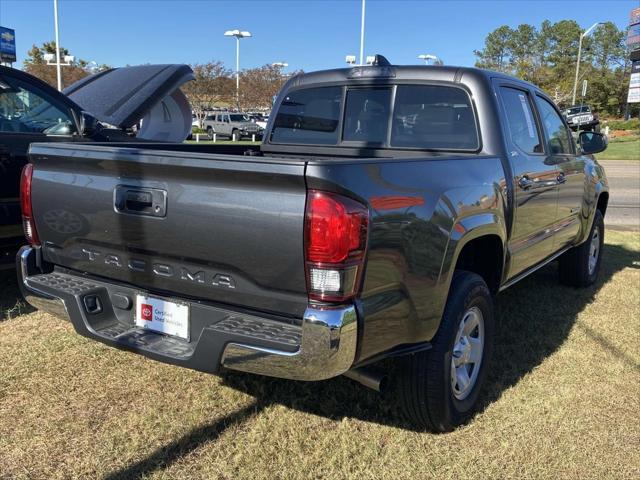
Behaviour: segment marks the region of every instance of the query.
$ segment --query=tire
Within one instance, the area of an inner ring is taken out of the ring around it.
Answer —
[[[234,136],[237,141],[241,140],[241,136],[239,130],[235,129],[233,129],[232,132],[230,139],[233,140],[234,140]]]
[[[580,245],[573,248],[562,255],[559,259],[559,275],[560,283],[571,286],[580,287],[585,287],[593,284],[596,280],[599,272],[604,242],[604,221],[602,213],[598,210],[596,210],[593,222],[589,236],[585,242]]]
[[[214,133],[215,133],[212,127],[208,126],[206,130],[209,140],[213,140],[214,138]]]
[[[482,387],[485,381],[493,348],[494,318],[493,301],[489,290],[483,279],[475,273],[460,270],[455,272],[444,312],[439,329],[432,342],[432,349],[401,358],[399,377],[399,389],[400,403],[406,417],[416,427],[436,432],[448,432],[465,422],[475,412]],[[472,352],[465,347],[461,350],[460,345],[466,344],[472,349],[471,343],[465,342],[458,336],[465,321],[472,322],[474,315],[478,324],[463,338],[483,338],[482,347],[476,354],[480,360],[468,368],[464,363]],[[471,383],[465,390],[462,385],[457,379],[455,385],[452,376],[452,370],[457,372],[460,367],[466,371]],[[456,359],[462,360],[457,368],[453,366]]]

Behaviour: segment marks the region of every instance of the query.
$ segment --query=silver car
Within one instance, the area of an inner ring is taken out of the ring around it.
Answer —
[[[264,129],[252,121],[248,115],[241,113],[218,112],[214,114],[208,115],[203,122],[203,128],[208,134],[210,139],[214,139],[214,135],[232,138],[239,140],[243,138],[252,137],[254,134],[256,139],[260,139]]]

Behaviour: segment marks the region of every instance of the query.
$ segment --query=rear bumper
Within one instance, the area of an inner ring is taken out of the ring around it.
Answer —
[[[40,269],[40,252],[36,248],[22,247],[17,258],[21,289],[27,301],[36,308],[70,321],[78,333],[106,344],[138,353],[160,361],[215,374],[221,366],[234,370],[296,380],[321,380],[340,375],[350,369],[355,359],[357,336],[357,316],[353,305],[334,308],[309,305],[299,326],[275,319],[227,310],[194,302],[189,302],[191,313],[191,342],[135,327],[135,295],[142,292],[131,287],[90,279],[77,274],[64,272],[42,273]],[[89,313],[84,305],[86,296],[98,297],[102,307],[100,313]]]

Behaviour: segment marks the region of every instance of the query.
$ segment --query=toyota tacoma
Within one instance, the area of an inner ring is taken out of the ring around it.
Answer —
[[[609,189],[604,171],[592,155],[606,148],[606,138],[594,132],[582,132],[577,146],[560,111],[543,91],[533,85],[496,72],[447,66],[394,66],[378,55],[373,65],[300,74],[290,78],[277,98],[261,146],[156,144],[103,145],[61,143],[33,144],[22,176],[21,195],[24,229],[29,242],[18,254],[20,284],[31,305],[69,320],[81,335],[164,362],[211,373],[226,369],[297,380],[317,381],[344,374],[371,387],[381,388],[380,360],[397,356],[397,394],[407,416],[416,426],[435,431],[450,431],[472,416],[490,365],[494,330],[494,296],[551,261],[558,260],[560,281],[582,287],[594,283],[601,261]],[[67,223],[51,221],[64,213]]]

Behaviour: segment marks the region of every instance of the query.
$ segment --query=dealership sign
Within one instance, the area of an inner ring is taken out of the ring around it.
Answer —
[[[15,31],[12,29],[0,26],[0,61],[5,62],[16,62],[16,57]]]
[[[634,61],[632,64],[631,74],[630,78],[628,98],[627,99],[628,103],[640,103],[640,61]]]

